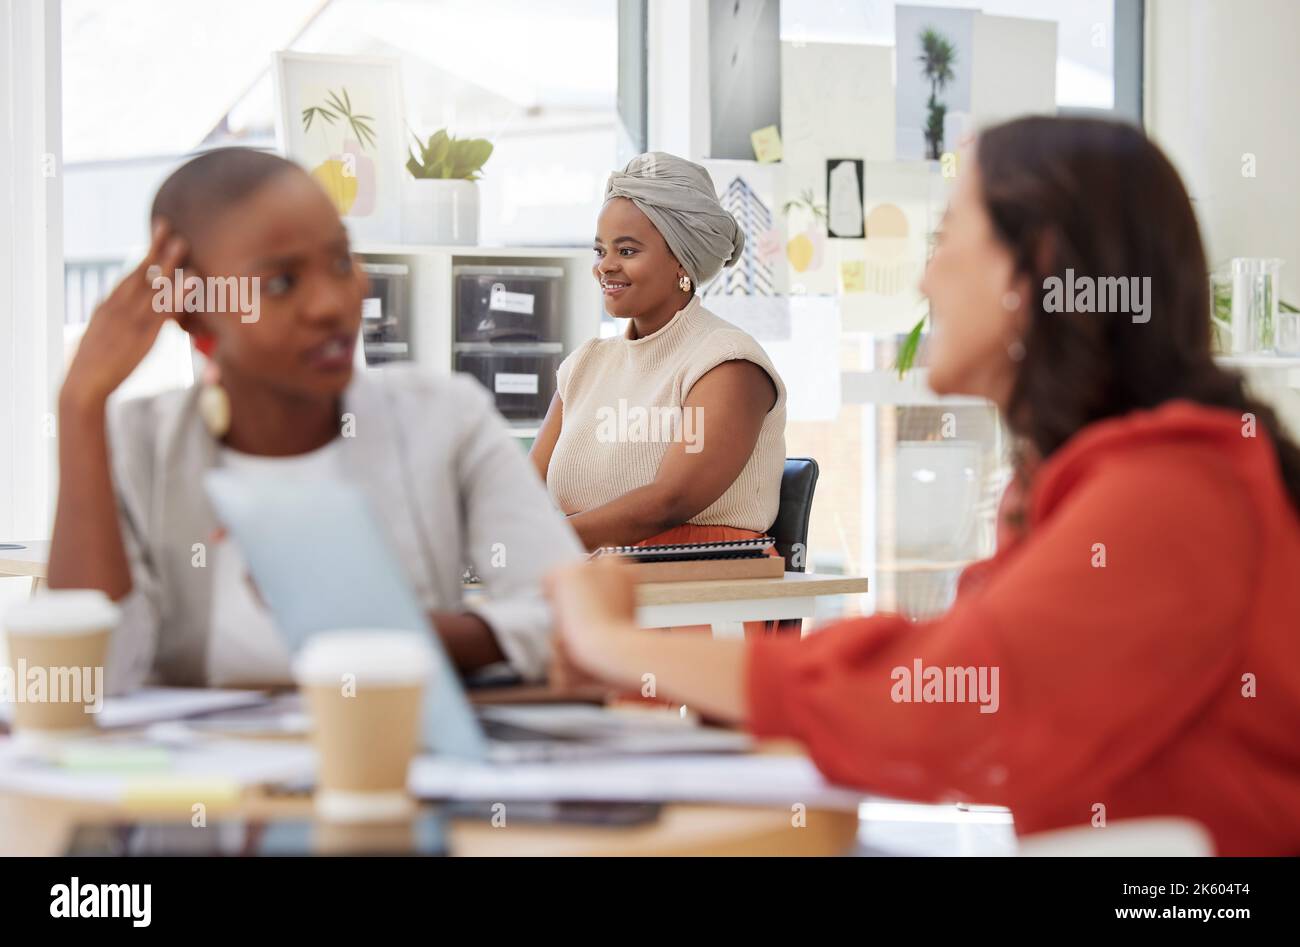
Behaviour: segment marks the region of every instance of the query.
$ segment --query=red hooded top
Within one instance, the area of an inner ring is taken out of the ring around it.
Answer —
[[[1282,485],[1271,440],[1248,416],[1176,400],[1158,408],[1089,425],[1043,463],[1034,478],[1025,537],[967,570],[953,608],[936,620],[914,623],[892,615],[844,621],[799,640],[754,640],[748,652],[749,727],[758,735],[799,738],[828,779],[890,796],[930,801],[964,800],[1010,807],[1019,833],[1157,815],[1187,815],[1207,827],[1223,855],[1300,853],[1300,519]]]

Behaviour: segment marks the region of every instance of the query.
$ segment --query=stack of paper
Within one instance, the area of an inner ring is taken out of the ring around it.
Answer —
[[[246,786],[280,782],[309,783],[314,777],[315,755],[306,743],[207,738],[183,730],[171,737],[159,738],[154,731],[164,731],[169,721],[263,705],[269,698],[261,691],[188,688],[142,688],[128,695],[107,698],[95,722],[102,732],[36,751],[19,738],[0,737],[0,790],[32,795],[114,802],[161,802],[185,800],[210,804],[234,801]],[[12,715],[13,705],[0,703],[0,721]],[[122,732],[128,728],[140,728],[155,724],[142,735]]]
[[[110,802],[175,802],[215,804],[232,802],[245,787],[273,783],[309,784],[314,780],[315,754],[307,743],[225,740],[197,740],[187,745],[162,746],[149,740],[102,737],[68,744],[53,755],[36,756],[10,738],[0,738],[0,790],[22,794]]]
[[[865,793],[829,785],[806,757],[760,754],[687,755],[504,765],[469,762],[425,755],[413,762],[409,783],[412,793],[421,798],[508,801],[556,800],[571,801],[640,801],[750,804],[788,807],[799,803],[809,808],[855,810]]]
[[[140,726],[159,721],[174,720],[197,715],[256,705],[269,699],[264,692],[249,690],[226,690],[201,688],[143,687],[129,694],[105,698],[102,710],[98,715],[97,726],[107,729]],[[0,722],[7,724],[12,718],[13,704],[0,701]]]

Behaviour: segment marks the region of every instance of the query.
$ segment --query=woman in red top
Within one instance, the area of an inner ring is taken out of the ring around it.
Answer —
[[[1018,481],[1008,497],[1018,529],[993,558],[968,569],[952,609],[936,620],[916,623],[890,616],[844,621],[801,640],[720,641],[656,636],[633,628],[632,588],[618,566],[581,567],[554,576],[551,586],[567,658],[585,671],[631,687],[653,672],[660,692],[715,718],[743,723],[759,736],[799,738],[828,779],[891,796],[933,801],[964,800],[1009,806],[1019,833],[1153,815],[1187,815],[1209,828],[1220,854],[1300,853],[1300,453],[1266,408],[1245,396],[1239,379],[1217,367],[1210,354],[1207,264],[1188,196],[1167,158],[1135,128],[1090,119],[1028,118],[984,131],[962,172],[921,287],[932,303],[934,329],[930,381],[937,393],[979,395],[996,402],[1022,446]]]

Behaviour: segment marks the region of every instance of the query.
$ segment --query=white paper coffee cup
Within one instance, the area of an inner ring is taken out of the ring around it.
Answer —
[[[96,716],[103,705],[106,661],[110,636],[120,620],[120,611],[101,590],[47,590],[8,609],[3,621],[7,642],[7,663],[0,675],[0,700],[11,702],[14,735],[25,744],[37,745],[83,735],[96,727]]]
[[[423,691],[435,665],[432,646],[423,633],[387,630],[348,630],[320,633],[308,641],[294,660],[294,675],[304,695],[313,719],[313,741],[317,750],[319,766],[315,806],[322,819],[345,822],[378,821],[408,816],[414,807],[406,786],[409,764],[418,744]]]

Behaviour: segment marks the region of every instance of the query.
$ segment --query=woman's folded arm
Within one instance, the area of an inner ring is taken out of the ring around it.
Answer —
[[[801,739],[828,778],[891,795],[930,800],[957,799],[1012,805],[1116,779],[1164,742],[1226,684],[1242,644],[1234,636],[1248,603],[1253,525],[1235,484],[1204,475],[1204,466],[1155,455],[1116,461],[1081,485],[981,590],[964,598],[938,620],[916,623],[889,616],[845,622],[799,641],[757,640],[750,650],[745,678],[749,725],[759,734]]]

